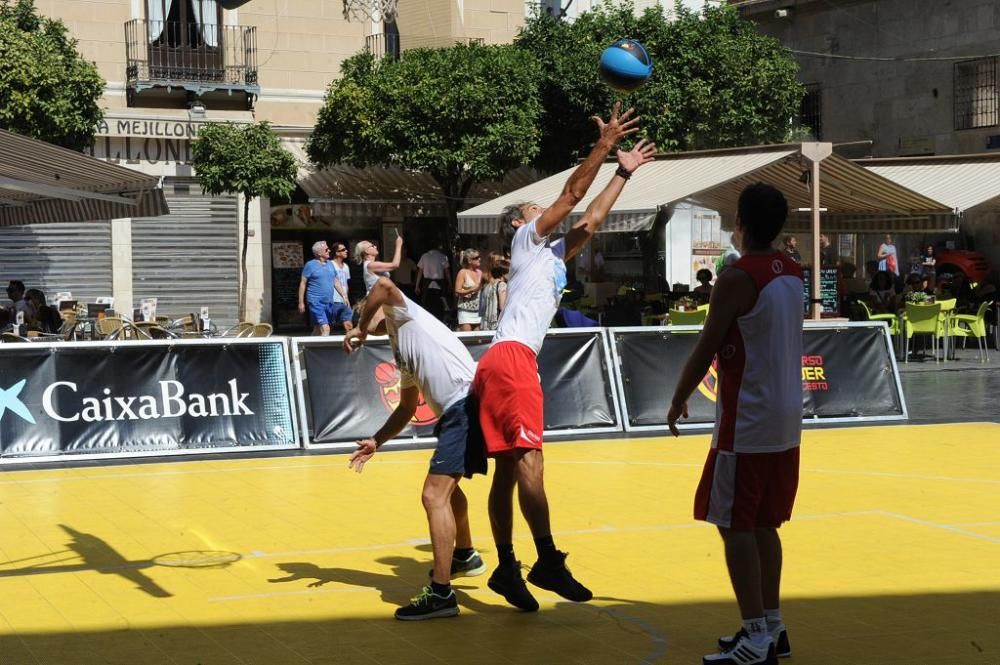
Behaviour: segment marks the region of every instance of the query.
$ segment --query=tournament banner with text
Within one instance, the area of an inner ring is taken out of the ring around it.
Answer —
[[[882,326],[853,325],[840,327],[808,327],[804,329],[801,373],[803,386],[803,421],[838,420],[900,419],[905,417],[905,406],[897,378],[897,371]],[[679,376],[698,339],[697,331],[673,331],[662,329],[615,329],[611,331],[616,354],[627,430],[666,430],[666,414]],[[706,427],[715,422],[718,375],[714,362],[688,402],[689,418],[682,420],[682,425]]]
[[[29,456],[186,451],[227,448],[296,446],[285,346],[281,339],[214,342],[194,341],[103,343],[99,342],[5,345],[0,350],[0,446],[4,458]]]
[[[369,338],[362,348],[351,354],[344,353],[338,337],[325,340],[296,340],[304,377],[305,415],[313,444],[351,442],[372,435],[383,423],[400,401],[400,377],[387,338]],[[621,429],[615,405],[614,385],[610,377],[604,336],[600,330],[579,329],[563,334],[549,334],[539,357],[539,372],[545,397],[545,432],[588,430],[604,431]],[[438,420],[421,396],[415,415],[399,437],[430,437]],[[460,336],[476,362],[486,352],[492,334],[464,335]]]

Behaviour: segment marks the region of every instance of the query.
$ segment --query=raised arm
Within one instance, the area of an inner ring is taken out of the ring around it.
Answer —
[[[652,161],[656,150],[655,144],[642,139],[628,152],[619,151],[617,156],[619,167],[612,179],[600,194],[591,201],[582,217],[571,229],[566,237],[565,261],[572,259],[600,228],[632,173],[642,165]]]
[[[639,116],[629,119],[634,112],[633,107],[620,114],[621,102],[615,102],[609,122],[605,123],[601,118],[596,116],[592,118],[598,126],[600,137],[586,159],[570,176],[557,200],[544,211],[536,223],[536,233],[543,237],[553,233],[586,194],[603,162],[607,156],[624,137],[638,131]]]
[[[747,303],[753,303],[755,296],[755,287],[749,276],[741,270],[728,270],[719,275],[711,296],[707,319],[701,332],[695,347],[688,359],[678,381],[668,414],[668,425],[675,436],[679,434],[675,424],[679,418],[687,416],[687,400],[707,373],[714,357],[722,345],[726,334],[734,320],[747,311]]]
[[[373,261],[369,262],[368,267],[369,272],[376,273],[381,273],[394,270],[399,267],[401,260],[401,255],[403,244],[403,240],[401,236],[397,234],[395,242],[395,246],[393,258],[391,262],[379,261]]]

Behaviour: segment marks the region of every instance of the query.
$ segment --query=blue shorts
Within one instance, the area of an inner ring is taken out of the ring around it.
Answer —
[[[351,321],[353,313],[350,307],[343,303],[321,302],[309,302],[308,306],[312,320],[315,326],[330,325],[347,321]]]
[[[462,398],[444,411],[435,427],[434,433],[438,440],[435,451],[430,463],[429,473],[440,475],[464,475],[471,478],[473,473],[486,474],[486,457],[481,432],[478,426],[473,400]]]

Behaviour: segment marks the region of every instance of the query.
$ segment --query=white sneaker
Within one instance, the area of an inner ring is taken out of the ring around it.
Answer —
[[[734,643],[732,647],[719,653],[703,656],[703,665],[776,665],[777,659],[773,640],[768,636],[766,643],[760,646],[755,646],[748,635],[743,635]]]

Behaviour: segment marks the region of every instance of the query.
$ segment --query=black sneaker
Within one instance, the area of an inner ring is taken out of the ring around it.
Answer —
[[[488,587],[495,592],[504,597],[506,601],[515,607],[525,611],[537,611],[540,606],[528,590],[521,574],[521,563],[516,561],[511,565],[498,565],[492,574],[488,582]]]
[[[555,556],[548,560],[539,559],[529,572],[527,580],[536,586],[554,592],[567,599],[576,602],[586,602],[591,600],[593,596],[591,591],[576,581],[564,563],[568,553],[557,551]]]
[[[768,630],[775,645],[775,653],[777,658],[789,658],[792,654],[786,628],[783,623],[779,623],[774,629]],[[719,647],[724,651],[732,648],[739,640],[739,639],[747,634],[746,629],[742,628],[734,635],[720,637],[718,641]]]
[[[437,618],[451,617],[460,614],[456,596],[453,590],[446,596],[440,596],[434,593],[430,586],[424,586],[419,595],[413,599],[409,605],[397,609],[395,613],[395,619],[407,621],[414,621]]]
[[[462,577],[471,577],[480,575],[487,570],[487,566],[483,561],[478,551],[474,551],[468,558],[463,560],[456,557],[452,559],[450,574],[451,579]],[[431,579],[433,576],[433,568],[427,572]]]
[[[769,638],[765,645],[755,646],[748,635],[745,633],[735,641],[731,647],[719,653],[703,656],[703,665],[776,665],[777,661],[774,642]]]

